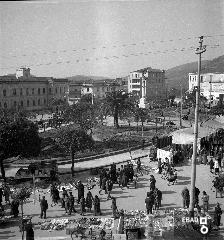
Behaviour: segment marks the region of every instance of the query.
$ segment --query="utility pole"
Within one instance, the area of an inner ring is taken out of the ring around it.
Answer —
[[[194,133],[193,152],[192,161],[191,180],[190,202],[189,213],[190,211],[190,216],[193,217],[194,215],[195,191],[196,171],[196,164],[197,152],[198,132],[198,123],[199,107],[200,87],[200,81],[201,61],[201,54],[205,52],[206,50],[206,46],[201,44],[203,44],[203,36],[202,36],[200,37],[199,38],[199,46],[196,50],[196,54],[199,56],[198,63],[198,71],[197,86],[195,87],[196,93],[196,99],[195,116]]]
[[[180,108],[180,128],[182,128],[182,84],[181,86],[181,95]]]

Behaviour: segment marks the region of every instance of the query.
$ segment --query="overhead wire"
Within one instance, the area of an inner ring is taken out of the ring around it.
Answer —
[[[73,49],[69,49],[55,50],[47,52],[39,52],[41,53],[34,52],[27,54],[14,55],[16,54],[14,53],[8,53],[8,55],[7,56],[3,56],[3,58],[7,58],[8,60],[11,56],[11,58],[26,57],[36,56],[41,55],[52,54],[64,53],[73,51],[74,52],[83,51],[87,51],[101,49],[116,48],[123,47],[127,47],[141,45],[145,45],[146,43],[150,44],[160,43],[164,43],[178,41],[189,40],[199,38],[194,36],[195,37],[187,37],[172,39],[165,40],[151,41],[146,40],[139,42],[123,44],[119,44],[111,46],[93,47],[88,49],[88,48]],[[223,37],[224,35],[224,34],[221,34],[217,35],[205,35],[204,37],[210,38],[215,37]]]
[[[141,52],[135,53],[125,54],[118,56],[115,55],[111,56],[107,56],[92,58],[86,58],[82,60],[80,59],[73,60],[69,60],[54,62],[41,63],[35,64],[28,64],[27,66],[31,67],[35,67],[48,66],[54,64],[60,65],[61,64],[65,64],[76,63],[85,62],[103,60],[101,59],[110,60],[116,58],[114,59],[128,58],[133,56],[137,57],[138,56],[143,56],[141,55],[147,56],[151,54],[156,54],[154,55],[161,54],[172,53],[178,51],[182,51],[180,52],[192,50],[197,49],[193,46],[191,46],[187,48],[180,48],[166,49],[161,51],[159,50],[155,51]],[[216,44],[214,45],[205,45],[208,47],[212,48],[216,48],[220,47],[220,44]],[[8,67],[6,68],[0,68],[3,69],[15,69],[15,67]]]

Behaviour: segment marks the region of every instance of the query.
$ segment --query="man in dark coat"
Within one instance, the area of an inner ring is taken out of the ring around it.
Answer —
[[[150,214],[148,213],[152,214],[153,204],[154,206],[154,196],[153,191],[149,191],[151,192],[147,192],[147,196],[145,200],[145,203],[147,214]]]
[[[80,199],[83,197],[84,199],[84,186],[81,181],[78,181],[78,187],[77,185],[78,193],[78,205],[80,203]]]
[[[219,228],[221,220],[222,211],[218,202],[215,208],[214,217],[214,224]]]
[[[34,240],[34,231],[32,225],[32,223],[30,223],[26,225],[26,240]]]
[[[189,190],[188,190],[186,186],[182,191],[181,196],[182,194],[183,202],[183,208],[189,208],[190,198]]]
[[[44,219],[46,219],[46,212],[48,208],[48,204],[46,198],[45,200],[45,196],[43,196],[41,201],[40,202],[41,212],[40,217],[41,219],[44,215]]]
[[[196,207],[199,203],[199,197],[200,191],[196,186],[195,189],[195,205]]]
[[[71,191],[69,194],[70,194],[68,198],[68,201],[69,205],[68,203],[69,207],[69,215],[71,215],[72,210],[75,214],[76,211],[74,206],[75,200],[73,195]]]

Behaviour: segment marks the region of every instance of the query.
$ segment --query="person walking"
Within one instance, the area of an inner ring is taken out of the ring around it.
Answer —
[[[133,180],[134,182],[134,187],[136,190],[137,186],[138,178],[137,172],[134,176]]]
[[[214,162],[212,158],[211,158],[209,162],[210,170],[211,173],[213,173],[214,166]]]
[[[83,197],[84,199],[84,186],[81,181],[78,181],[78,187],[77,185],[78,193],[78,202],[77,200],[78,204],[80,203],[80,199]]]
[[[11,203],[11,215],[15,216],[13,217],[16,218],[17,218],[19,213],[19,201],[15,199],[13,199]]]
[[[222,211],[220,207],[220,205],[218,202],[215,208],[214,215],[214,224],[217,226],[218,230],[220,225],[221,219]]]
[[[86,200],[86,206],[89,211],[90,212],[91,212],[93,201],[93,197],[91,192],[90,191],[87,193]]]
[[[95,216],[100,215],[101,215],[100,200],[98,196],[96,195],[95,194],[94,203],[94,214]]]
[[[72,192],[69,192],[68,202],[69,208],[69,213],[68,213],[70,216],[73,211],[75,214],[76,211],[74,206],[75,200],[74,196],[73,196]]]
[[[81,197],[80,202],[80,215],[83,215],[84,217],[84,212],[86,212],[85,205],[85,198],[83,197]]]
[[[185,188],[183,189],[181,194],[183,199],[183,208],[189,208],[190,198],[190,196],[189,191],[187,187],[183,187]]]
[[[218,174],[219,174],[219,164],[217,159],[215,159],[214,163],[215,175]]]
[[[141,162],[140,157],[138,157],[137,164],[137,169],[136,167],[137,173],[139,173],[143,176],[142,170],[141,167]]]
[[[147,192],[147,196],[145,200],[145,203],[147,214],[150,214],[148,213],[152,214],[153,204],[154,206],[154,200],[153,191],[149,191],[151,192]]]
[[[205,191],[203,191],[202,200],[203,204],[203,208],[205,212],[208,212],[209,204],[209,197]]]
[[[118,216],[117,211],[118,213],[118,211],[116,203],[116,198],[114,197],[112,197],[112,205],[111,205],[113,217],[115,220]]]
[[[4,189],[5,203],[9,203],[10,205],[10,190],[9,186],[5,184]]]
[[[108,201],[111,197],[111,192],[113,188],[113,183],[111,179],[108,179],[106,183],[107,194],[108,194],[107,199]]]
[[[199,197],[200,191],[196,186],[195,188],[195,206],[199,205]]]
[[[105,175],[102,180],[101,190],[100,188],[99,193],[100,195],[103,189],[104,190],[106,195],[107,193],[106,185],[107,181],[107,177]]]
[[[43,216],[45,220],[46,218],[46,212],[48,208],[48,204],[46,198],[45,200],[45,196],[43,196],[40,202],[41,212],[40,217],[42,220]]]
[[[61,205],[62,203],[61,207],[64,208],[65,208],[65,197],[67,196],[68,197],[67,189],[66,191],[64,187],[62,189],[62,196]]]
[[[31,221],[30,223],[27,224],[25,229],[26,231],[26,240],[34,240],[34,232]]]

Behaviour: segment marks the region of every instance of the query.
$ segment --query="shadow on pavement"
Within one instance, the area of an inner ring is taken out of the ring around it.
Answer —
[[[162,194],[169,194],[176,193],[176,191],[162,191]]]
[[[181,181],[183,182],[176,181],[178,182],[174,185],[186,185],[190,184],[191,181]]]
[[[10,231],[6,231],[8,230],[4,231],[0,231],[0,239],[6,239],[14,237],[15,237],[17,236]]]

